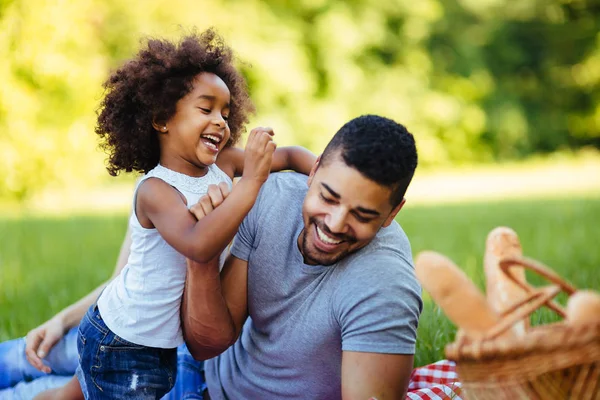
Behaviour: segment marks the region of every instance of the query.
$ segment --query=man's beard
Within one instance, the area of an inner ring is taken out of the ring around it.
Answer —
[[[346,235],[335,235],[323,224],[319,224],[316,218],[311,217],[307,226],[305,226],[301,242],[301,251],[305,263],[308,264],[327,266],[335,264],[348,255],[359,249],[351,249],[351,245],[356,242],[356,238]],[[308,243],[308,236],[311,229],[315,229],[317,226],[326,233],[346,243],[347,247],[340,252],[329,254],[321,252],[313,245],[311,248]]]

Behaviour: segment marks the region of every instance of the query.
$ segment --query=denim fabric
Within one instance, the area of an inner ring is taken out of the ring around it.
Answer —
[[[104,323],[97,306],[93,305],[85,315],[79,327],[77,342],[80,363],[76,373],[86,399],[90,400],[123,398],[132,399],[158,399],[170,391],[174,384],[177,371],[177,352],[175,348],[169,349],[153,348],[132,343],[120,337],[111,331]]]
[[[38,394],[46,390],[63,386],[72,379],[72,374],[70,375],[47,375],[39,377],[31,381],[22,381],[12,387],[0,390],[0,400],[30,400]]]
[[[53,388],[60,387],[70,380],[78,364],[77,341],[77,326],[68,332],[63,339],[56,344],[46,358],[46,362],[52,369],[52,374],[44,374],[30,365],[25,356],[25,339],[21,338],[0,343],[0,400],[29,400],[41,392]],[[206,388],[203,373],[203,362],[194,360],[184,344],[177,349],[177,377],[173,389],[163,397],[163,400],[169,400],[192,399],[203,400],[202,394]]]
[[[174,388],[161,400],[187,400],[189,399],[204,400],[204,393],[207,388],[204,376],[204,367],[203,362],[194,360],[187,348],[185,344],[177,348],[177,376]]]
[[[27,360],[25,354],[25,338],[20,338],[0,343],[0,390],[11,387],[22,381],[31,381],[47,375],[32,366]],[[77,329],[73,328],[51,350],[44,360],[44,363],[52,369],[52,375],[72,375],[78,363],[78,358],[76,345]]]

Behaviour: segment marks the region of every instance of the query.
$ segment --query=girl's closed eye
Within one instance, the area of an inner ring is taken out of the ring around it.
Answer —
[[[207,114],[208,114],[212,111],[211,110],[206,108],[200,107],[198,107],[201,111]]]

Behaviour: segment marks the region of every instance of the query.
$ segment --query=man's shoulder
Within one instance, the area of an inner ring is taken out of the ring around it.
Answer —
[[[390,255],[394,254],[404,259],[412,260],[412,252],[410,242],[406,234],[400,225],[396,221],[392,221],[392,223],[387,227],[381,229],[370,244],[365,247],[365,253],[376,257],[380,255]]]
[[[308,176],[297,172],[290,171],[288,172],[275,172],[270,174],[267,180],[263,186],[274,186],[296,188],[300,187],[306,189]]]
[[[377,240],[376,244],[380,246],[386,247],[391,246],[397,248],[399,251],[411,253],[411,247],[409,239],[405,232],[399,223],[394,220],[390,225],[386,228],[381,229],[376,238]]]
[[[275,172],[277,173],[272,173],[262,187],[259,196],[260,201],[266,201],[269,199],[279,199],[287,197],[296,197],[300,194],[303,198],[308,188],[307,182],[308,176],[294,172]]]
[[[345,263],[347,273],[345,278],[351,280],[358,279],[377,280],[382,283],[389,279],[394,280],[400,279],[412,284],[417,284],[414,268],[410,243],[405,233],[398,223],[394,221],[390,226],[381,229],[371,243],[356,253],[350,255]]]

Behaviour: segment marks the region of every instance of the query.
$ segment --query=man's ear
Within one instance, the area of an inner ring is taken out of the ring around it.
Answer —
[[[157,131],[161,133],[165,133],[168,131],[167,124],[167,123],[163,121],[159,121],[155,118],[153,118],[152,123],[153,128]]]
[[[401,202],[397,206],[393,208],[389,215],[386,219],[383,224],[383,227],[387,227],[390,225],[404,205],[406,201],[406,198],[403,198]]]
[[[314,175],[316,172],[320,163],[321,157],[321,155],[319,155],[316,160],[309,174],[308,180],[307,182],[308,186],[310,186],[312,182]]]

